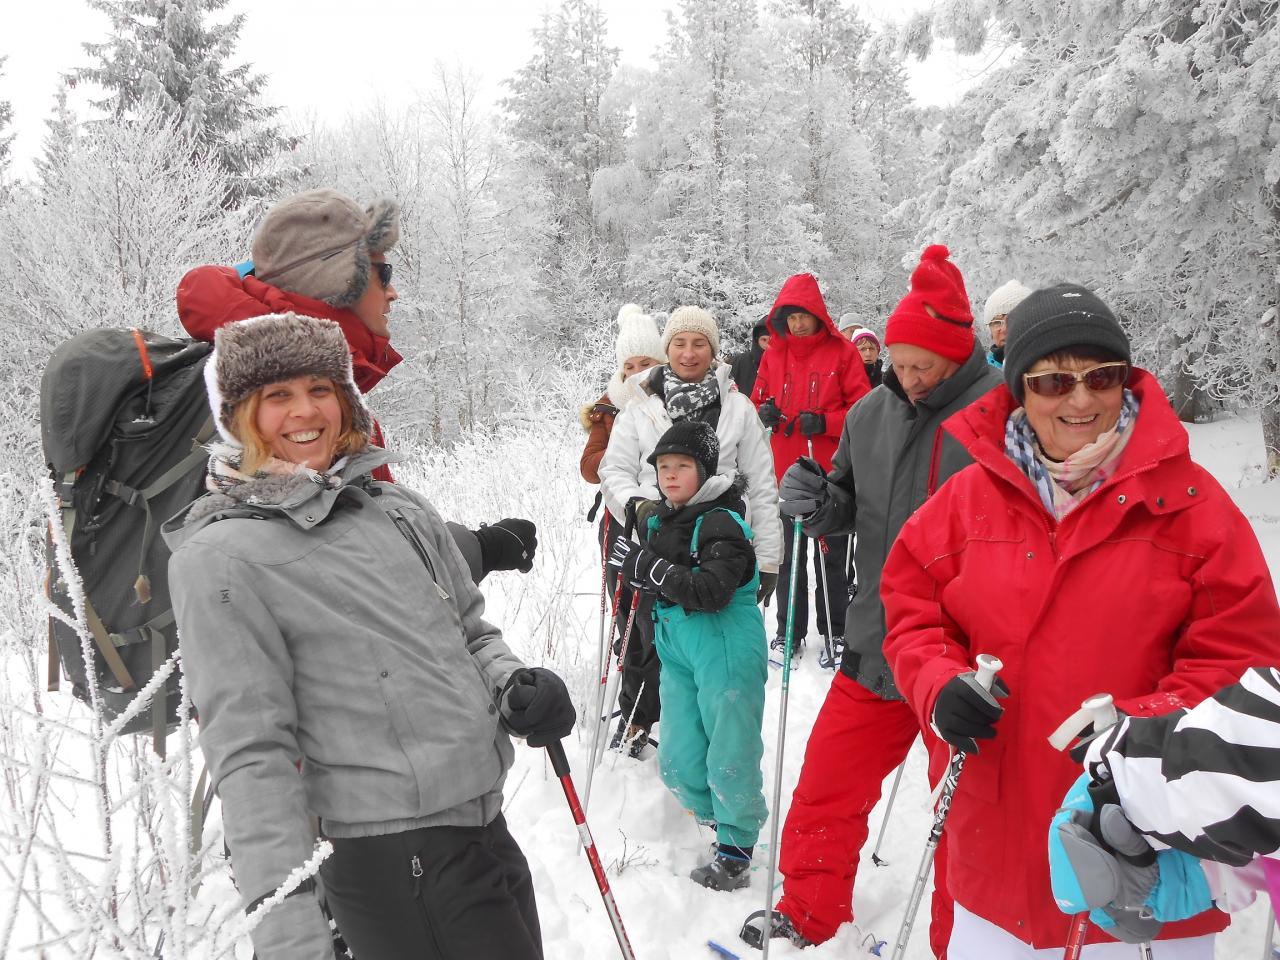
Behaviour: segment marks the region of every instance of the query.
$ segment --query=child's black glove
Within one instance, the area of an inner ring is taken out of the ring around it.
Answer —
[[[626,583],[634,589],[650,592],[659,592],[662,584],[673,565],[659,557],[654,553],[625,538],[619,538],[614,544],[607,563],[619,569]]]
[[[541,667],[517,669],[509,678],[500,699],[503,717],[509,729],[518,736],[523,736],[531,747],[543,747],[566,736],[572,731],[576,721],[576,711],[566,686],[561,678],[552,671]]]

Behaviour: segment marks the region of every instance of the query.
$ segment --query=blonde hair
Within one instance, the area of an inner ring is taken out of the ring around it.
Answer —
[[[236,406],[233,413],[231,432],[241,443],[243,450],[239,469],[243,473],[251,475],[258,472],[273,455],[267,442],[259,430],[256,421],[264,388],[253,392]],[[335,450],[335,459],[361,451],[368,444],[369,438],[354,428],[350,402],[344,391],[333,383],[341,412],[341,430]]]

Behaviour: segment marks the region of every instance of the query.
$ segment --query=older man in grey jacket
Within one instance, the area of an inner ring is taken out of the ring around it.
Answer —
[[[882,652],[886,623],[879,589],[882,566],[902,525],[946,479],[973,462],[960,444],[941,430],[944,420],[1002,382],[974,340],[971,311],[960,273],[946,257],[945,247],[930,247],[912,276],[912,289],[895,310],[885,329],[892,363],[881,384],[848,411],[830,475],[805,457],[783,476],[780,494],[784,520],[804,519],[804,531],[811,536],[855,535],[855,565],[860,586],[846,613],[845,644],[841,665],[809,737],[803,766],[783,832],[779,859],[785,883],[769,935],[806,944],[830,940],[840,925],[852,919],[852,896],[860,850],[868,835],[867,817],[879,798],[882,780],[903,760],[919,730],[913,713],[901,697]],[[950,904],[943,893],[935,897],[931,937],[937,950],[944,948],[950,928]],[[744,928],[743,937],[757,946],[764,936],[761,921]]]

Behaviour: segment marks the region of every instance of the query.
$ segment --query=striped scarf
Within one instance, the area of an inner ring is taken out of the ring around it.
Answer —
[[[1130,390],[1124,389],[1120,416],[1116,426],[1061,462],[1052,460],[1045,455],[1027,419],[1025,408],[1017,408],[1006,421],[1005,453],[1031,481],[1047,511],[1060,521],[1090,494],[1115,473],[1118,463],[1131,435],[1129,428],[1136,419],[1139,409],[1138,401]]]

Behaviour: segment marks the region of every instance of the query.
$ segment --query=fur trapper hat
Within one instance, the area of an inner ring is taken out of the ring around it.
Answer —
[[[377,199],[363,210],[356,202],[334,190],[323,188],[294,195],[279,202],[266,214],[251,244],[255,275],[261,282],[342,308],[351,306],[365,293],[370,277],[371,256],[384,253],[399,241],[400,208],[390,199]]]
[[[1010,281],[995,289],[986,300],[983,311],[983,325],[989,324],[995,316],[1006,316],[1033,291],[1016,280]]]
[[[637,304],[626,304],[619,311],[616,322],[620,330],[615,343],[615,355],[619,371],[629,358],[637,356],[647,357],[664,364],[667,360],[662,337],[654,320]]]
[[[719,354],[719,333],[716,321],[710,312],[698,306],[685,305],[675,308],[668,319],[662,335],[662,345],[665,351],[669,352],[671,340],[679,333],[700,333],[709,340],[714,355]]]
[[[700,485],[717,473],[720,447],[718,437],[714,429],[705,422],[685,419],[676,422],[659,439],[647,462],[656,468],[658,458],[663,455],[678,454],[691,457],[698,466]]]
[[[350,349],[339,325],[332,321],[290,313],[265,315],[226,325],[218,329],[215,336],[215,349],[206,364],[204,373],[210,405],[220,434],[230,443],[240,444],[232,432],[235,410],[239,403],[266,385],[308,375],[326,377],[345,395],[351,410],[353,428],[367,437],[373,436],[373,421],[353,378]]]

